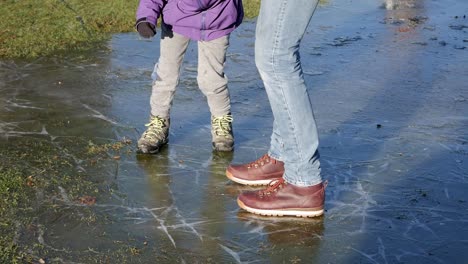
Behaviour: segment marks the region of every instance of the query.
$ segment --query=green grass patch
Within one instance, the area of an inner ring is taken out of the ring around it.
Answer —
[[[52,255],[37,240],[37,221],[46,215],[54,215],[58,209],[68,210],[55,201],[62,199],[76,204],[93,205],[97,196],[109,197],[111,191],[108,186],[113,183],[104,178],[93,178],[96,171],[107,170],[109,165],[113,169],[116,157],[120,158],[122,154],[129,153],[131,141],[127,140],[106,143],[64,138],[60,143],[61,147],[48,141],[49,140],[35,137],[24,137],[20,138],[10,138],[8,145],[0,140],[0,263],[38,263],[37,257]],[[79,207],[81,220],[89,225],[98,220],[90,207]],[[83,161],[81,165],[87,172],[78,171],[73,157]],[[65,190],[66,199],[62,194],[61,190]],[[87,197],[94,199],[92,202],[88,202]],[[40,200],[35,199],[40,192]]]
[[[26,183],[25,178],[19,171],[0,166],[0,245],[0,263],[16,263],[20,257],[20,254],[14,242],[15,230],[15,224],[13,220],[17,212],[17,207],[26,199],[27,195],[25,195]]]
[[[10,0],[1,2],[0,9],[2,16],[0,23],[0,57],[26,57],[31,58],[56,54],[65,52],[90,50],[100,46],[108,38],[110,33],[132,31],[133,27],[137,1],[115,0],[100,1],[82,0],[45,0],[41,1],[29,0]]]
[[[16,245],[11,241],[13,240],[9,237],[0,236],[0,262],[3,263],[19,263],[18,260],[20,258]]]
[[[138,4],[138,0],[106,0],[102,1],[92,0],[45,0],[41,1],[29,0],[4,0],[0,6],[2,17],[0,21],[0,58],[35,58],[41,56],[53,56],[104,48],[107,41],[113,33],[129,32],[134,31],[135,14]],[[257,15],[260,0],[244,0],[246,17],[253,17]]]
[[[0,217],[4,213],[7,208],[12,207],[16,207],[21,199],[25,184],[25,178],[17,171],[11,170],[0,166]]]
[[[260,6],[260,0],[243,0],[244,12],[245,18],[253,18],[257,16],[258,16],[258,14]]]
[[[45,0],[41,1],[31,0],[3,0],[0,9],[2,16],[0,20],[0,58],[35,58],[41,56],[54,56],[105,48],[106,41],[110,38],[111,34],[134,31],[135,14],[138,4],[138,0],[105,0],[101,1],[93,0]],[[243,0],[245,19],[257,17],[261,0]],[[321,4],[325,4],[329,0],[321,0]]]

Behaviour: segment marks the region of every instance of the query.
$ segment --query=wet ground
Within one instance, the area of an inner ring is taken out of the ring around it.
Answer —
[[[118,34],[108,43],[112,52],[98,51],[94,54],[66,59],[44,59],[31,62],[3,61],[0,65],[0,156],[3,166],[13,166],[31,173],[29,185],[33,193],[29,203],[20,206],[16,218],[14,242],[36,261],[43,260],[48,263],[468,263],[468,17],[468,3],[454,0],[434,1],[356,1],[334,0],[318,9],[303,41],[302,54],[303,65],[320,132],[323,175],[328,182],[325,216],[311,219],[268,218],[252,215],[238,209],[235,200],[240,191],[250,189],[232,183],[223,175],[227,164],[251,161],[267,151],[272,121],[272,114],[253,60],[255,21],[246,21],[232,36],[227,65],[233,108],[236,145],[233,154],[212,153],[211,148],[208,106],[196,83],[196,45],[191,45],[186,56],[180,84],[172,109],[170,143],[159,155],[142,157],[135,153],[136,141],[148,120],[151,73],[158,54],[158,41],[140,41],[136,34]]]

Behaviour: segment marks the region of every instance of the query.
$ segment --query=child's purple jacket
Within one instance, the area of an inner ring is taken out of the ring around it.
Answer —
[[[154,25],[157,23],[157,19],[161,16],[165,24],[171,25],[173,31],[194,40],[200,40],[209,41],[227,35],[240,25],[244,15],[243,11],[242,0],[140,0],[136,15],[137,20],[142,19]]]

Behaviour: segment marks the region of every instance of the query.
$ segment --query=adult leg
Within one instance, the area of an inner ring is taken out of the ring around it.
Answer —
[[[257,24],[255,53],[257,66],[266,89],[274,117],[274,124],[269,155],[279,155],[278,159],[284,161],[284,173],[282,178],[271,182],[267,188],[259,191],[247,192],[240,194],[237,201],[240,207],[252,213],[267,215],[311,217],[322,215],[324,211],[325,189],[327,183],[322,183],[318,150],[318,137],[316,125],[300,62],[299,47],[304,33],[316,7],[318,0],[263,0]]]
[[[257,24],[255,54],[256,64],[265,86],[271,106],[274,118],[274,131],[271,142],[270,153],[280,153],[278,159],[284,162],[285,170],[283,178],[289,183],[299,186],[311,186],[322,182],[320,174],[320,166],[318,148],[318,134],[309,95],[304,81],[299,52],[300,43],[319,0],[296,0],[292,1],[284,0],[263,0]]]

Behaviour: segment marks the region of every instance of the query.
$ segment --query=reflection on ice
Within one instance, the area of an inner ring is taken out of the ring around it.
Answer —
[[[409,8],[413,8],[417,5],[415,4],[419,1],[413,0],[385,0],[385,5],[386,9],[391,10]]]

